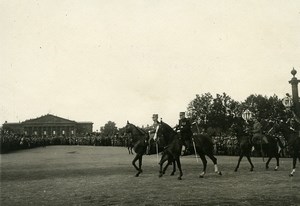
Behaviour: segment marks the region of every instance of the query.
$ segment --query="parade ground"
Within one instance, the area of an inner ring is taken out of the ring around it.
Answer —
[[[249,172],[250,166],[245,157],[242,161],[238,172],[233,172],[239,158],[235,156],[217,156],[219,168],[223,173],[222,177],[215,174],[212,162],[208,160],[207,175],[203,178],[198,178],[202,168],[202,163],[197,161],[195,156],[185,156],[181,158],[183,173],[183,180],[177,180],[178,173],[170,177],[172,167],[170,167],[165,175],[159,179],[158,174],[159,168],[156,155],[145,155],[143,159],[143,172],[139,177],[135,177],[136,172],[131,163],[133,156],[128,154],[127,148],[121,147],[69,146],[49,146],[39,148],[29,149],[1,155],[1,205],[106,205],[268,205],[273,206],[300,205],[300,169],[296,170],[294,177],[289,177],[292,163],[291,158],[281,158],[279,170],[274,172],[275,160],[271,160],[270,169],[266,171],[262,158],[252,158],[255,167],[253,172]]]

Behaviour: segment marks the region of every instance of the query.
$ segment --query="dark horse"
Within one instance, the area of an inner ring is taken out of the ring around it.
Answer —
[[[134,144],[131,134],[126,134],[125,137],[125,147],[127,147],[128,151],[129,154],[133,154],[133,150]]]
[[[254,166],[252,162],[250,157],[252,152],[252,148],[253,146],[256,150],[261,152],[264,157],[265,154],[268,158],[268,159],[265,166],[267,170],[269,168],[269,164],[272,158],[275,157],[276,159],[277,164],[274,170],[277,171],[279,166],[279,153],[277,145],[277,141],[275,139],[271,134],[267,133],[266,136],[268,143],[263,145],[261,141],[257,142],[253,142],[252,139],[252,134],[250,125],[244,125],[244,120],[241,118],[235,118],[235,120],[232,126],[231,127],[232,132],[237,138],[239,146],[240,152],[237,167],[236,165],[235,171],[238,171],[239,166],[241,161],[244,156],[246,156],[251,166],[250,171],[253,171]],[[268,131],[277,131],[272,129],[271,129]]]
[[[200,132],[200,130],[197,124],[197,122],[194,122],[192,125],[193,138],[192,138],[194,150],[196,150],[195,153],[195,154],[199,154],[203,164],[203,170],[199,177],[202,178],[203,178],[206,173],[207,163],[206,157],[204,156],[208,156],[212,161],[214,163],[215,171],[217,174],[222,175],[221,171],[218,170],[217,162],[217,158],[215,157],[213,153],[214,151],[214,144],[211,137],[206,133],[204,132]]]
[[[177,163],[177,166],[180,172],[179,177],[178,175],[178,180],[181,180],[183,175],[181,167],[180,157],[183,143],[181,139],[179,134],[172,129],[169,125],[161,121],[158,126],[157,133],[157,135],[159,139],[158,141],[160,145],[164,147],[161,159],[159,163],[160,167],[159,173],[159,177],[162,177],[169,165],[173,164],[173,171],[170,175],[174,175],[176,168],[175,163]],[[167,161],[168,161],[164,168],[163,169],[163,164]]]
[[[135,176],[137,177],[143,172],[141,166],[142,168],[142,158],[146,151],[148,143],[149,136],[147,132],[130,123],[127,120],[127,123],[125,127],[125,133],[131,135],[132,141],[134,145],[133,148],[136,154],[132,162],[132,164],[137,171],[138,171],[136,175]],[[139,166],[136,165],[136,161],[139,161]]]
[[[287,146],[289,150],[290,154],[293,159],[293,166],[290,176],[293,176],[296,170],[296,167],[297,157],[300,162],[300,140],[299,131],[294,129],[291,127],[286,123],[282,121],[281,121],[279,125],[279,128],[284,137],[287,142]],[[293,122],[296,120],[292,120],[292,126],[297,123]]]

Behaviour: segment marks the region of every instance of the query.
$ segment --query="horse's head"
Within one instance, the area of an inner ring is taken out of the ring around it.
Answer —
[[[172,127],[165,123],[161,121],[157,127],[157,135],[161,141],[162,141],[166,144],[169,144],[174,138],[176,134],[177,136],[177,134],[173,129]]]
[[[134,128],[133,124],[129,123],[129,121],[127,121],[127,123],[125,127],[125,133],[127,134],[131,134],[133,131],[133,126]]]
[[[139,138],[144,137],[148,137],[148,133],[142,129],[138,128],[138,127],[131,123],[130,124],[128,120],[127,123],[125,127],[125,133],[127,134],[131,134],[132,138],[136,139]]]

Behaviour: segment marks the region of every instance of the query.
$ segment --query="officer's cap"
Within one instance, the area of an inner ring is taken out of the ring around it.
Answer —
[[[185,112],[180,112],[179,114],[180,116],[184,116],[185,114]]]
[[[152,118],[153,117],[154,118],[158,118],[158,114],[153,114]]]

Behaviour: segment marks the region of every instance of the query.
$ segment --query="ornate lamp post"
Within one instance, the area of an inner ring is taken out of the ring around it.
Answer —
[[[295,111],[295,112],[299,117],[300,113],[299,101],[298,90],[298,84],[300,81],[300,80],[299,80],[294,76],[298,73],[297,72],[293,67],[293,71],[292,69],[291,73],[293,76],[293,77],[289,82],[292,86],[292,95],[293,103]]]
[[[285,107],[285,108],[290,109],[293,104],[293,99],[289,96],[287,96],[283,98],[282,103]]]
[[[252,119],[253,115],[253,112],[249,111],[251,110],[246,109],[242,114],[242,118],[247,122],[251,119]]]

